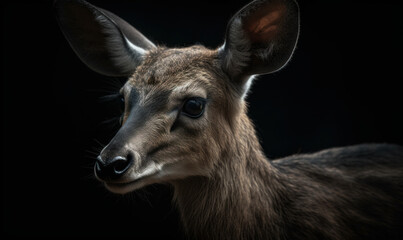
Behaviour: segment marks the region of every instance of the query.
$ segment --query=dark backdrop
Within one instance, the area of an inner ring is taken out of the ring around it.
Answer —
[[[144,237],[181,236],[176,209],[170,204],[171,190],[168,186],[152,186],[126,196],[118,196],[107,192],[92,176],[92,166],[98,151],[113,136],[116,126],[101,123],[110,117],[110,109],[115,106],[98,102],[99,97],[115,89],[121,79],[104,77],[91,71],[77,58],[60,32],[52,12],[51,1],[2,1],[2,20],[1,126],[2,230],[3,234],[10,236],[125,236]],[[248,98],[250,113],[267,156],[275,158],[297,153],[311,152],[330,147],[370,142],[383,142],[403,144],[403,99],[402,4],[393,1],[347,0],[301,1],[301,32],[299,44],[292,60],[285,69],[272,75],[260,77],[254,84]],[[131,0],[99,1],[93,0],[92,3],[116,13],[128,21],[156,43],[179,47],[199,43],[213,48],[222,44],[226,24],[230,17],[249,1],[243,0],[207,1],[141,1]]]

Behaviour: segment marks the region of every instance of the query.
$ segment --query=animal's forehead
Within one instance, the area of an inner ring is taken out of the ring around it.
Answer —
[[[207,74],[213,70],[216,53],[215,51],[209,50],[201,46],[195,46],[187,48],[172,49],[164,48],[158,48],[149,52],[145,57],[143,62],[129,80],[130,84],[137,87],[154,85],[153,86],[162,84],[168,87],[169,85],[174,86],[180,84],[184,79],[193,80],[192,76]]]

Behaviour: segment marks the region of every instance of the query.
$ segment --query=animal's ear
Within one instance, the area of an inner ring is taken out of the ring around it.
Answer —
[[[155,45],[145,37],[137,30],[121,18],[110,12],[92,5],[82,0],[55,0],[54,7],[59,24],[65,36],[73,49],[82,61],[92,69],[99,73],[110,76],[128,76],[133,73],[136,68],[141,62],[146,51],[156,47]]]
[[[234,81],[238,81],[245,84],[248,78],[253,75],[270,73],[281,69],[289,60],[295,48],[299,32],[299,8],[297,4],[294,0],[255,0],[240,10],[230,21],[227,27],[225,44],[219,50],[223,69]]]

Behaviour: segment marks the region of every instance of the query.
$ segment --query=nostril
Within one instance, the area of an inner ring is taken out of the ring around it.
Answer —
[[[124,173],[128,169],[130,164],[129,160],[123,157],[119,156],[118,156],[114,158],[112,164],[113,166],[113,170],[115,174],[119,175]]]
[[[98,157],[94,167],[95,169],[96,176],[103,180],[109,180],[116,179],[124,175],[124,174],[131,166],[133,162],[133,158],[129,156],[126,158],[121,156],[117,156],[115,157],[111,160],[105,163],[101,158],[102,157]]]
[[[118,156],[113,159],[111,164],[113,169],[113,173],[114,177],[119,177],[123,175],[131,166],[133,162],[133,159],[130,154],[129,156],[128,154],[127,158],[120,156]]]

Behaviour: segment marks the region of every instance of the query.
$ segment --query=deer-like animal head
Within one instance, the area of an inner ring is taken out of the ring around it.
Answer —
[[[156,46],[128,23],[112,13],[81,0],[56,0],[55,5],[56,13],[61,29],[73,49],[84,63],[97,72],[110,76],[125,76],[129,78],[120,91],[125,103],[122,126],[115,136],[101,152],[95,165],[95,173],[98,179],[104,182],[108,190],[117,193],[126,193],[150,184],[168,182],[192,176],[209,176],[220,163],[219,160],[232,148],[243,119],[246,115],[244,98],[255,75],[271,73],[280,69],[288,62],[294,50],[299,32],[299,13],[298,6],[294,0],[255,0],[243,8],[229,21],[224,44],[213,51],[201,46],[173,49]]]

